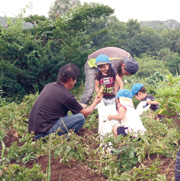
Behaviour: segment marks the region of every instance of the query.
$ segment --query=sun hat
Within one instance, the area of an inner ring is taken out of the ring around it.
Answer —
[[[132,99],[132,94],[130,90],[126,89],[122,89],[118,91],[116,95],[116,98],[122,97],[126,97]]]
[[[132,97],[134,97],[134,95],[138,93],[138,92],[143,86],[144,85],[140,83],[136,83],[131,87]]]
[[[125,70],[131,74],[135,74],[138,70],[138,64],[136,60],[128,58],[129,57],[125,57],[124,56],[123,61],[125,65]]]
[[[95,64],[98,66],[98,65],[111,64],[110,60],[109,62],[109,57],[103,54],[101,54],[97,56]]]

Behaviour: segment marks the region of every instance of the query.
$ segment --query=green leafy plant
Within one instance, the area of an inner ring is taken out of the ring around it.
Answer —
[[[155,166],[157,165],[153,165],[149,167],[147,167],[143,165],[142,164],[140,168],[136,168],[134,167],[130,173],[125,173],[121,175],[121,180],[127,180],[125,179],[134,180],[155,180],[157,177],[159,169]]]
[[[17,164],[11,164],[6,167],[5,166],[1,175],[0,174],[0,179],[3,180],[28,180],[26,181],[35,180],[40,180],[44,179],[44,174],[41,170],[40,166],[36,164],[34,164],[32,169],[25,168],[23,165],[23,167]]]
[[[180,87],[179,89],[180,81],[180,77],[174,77],[171,73],[168,77],[167,75],[167,82],[162,82],[162,83],[157,91],[157,97],[158,97],[157,101],[160,102],[161,106],[160,104],[162,111],[161,109],[160,113],[167,115],[178,113],[176,112],[180,110]]]
[[[11,102],[13,103],[3,105],[0,109],[0,127],[2,128],[0,131],[1,150],[0,167],[0,179],[9,180],[18,180],[22,179],[21,175],[28,180],[30,173],[34,176],[35,180],[39,180],[37,178],[49,180],[52,174],[51,161],[53,156],[61,162],[71,167],[72,162],[99,174],[104,176],[107,180],[136,180],[140,179],[159,180],[165,180],[168,175],[169,169],[175,161],[177,151],[179,147],[179,141],[180,139],[179,130],[175,124],[172,115],[172,109],[177,110],[175,107],[178,102],[179,81],[178,77],[167,77],[167,81],[162,81],[157,89],[158,97],[162,101],[161,108],[166,101],[169,103],[167,109],[162,112],[164,113],[168,112],[162,122],[156,121],[147,113],[142,115],[141,119],[146,129],[147,129],[144,135],[134,139],[127,137],[118,136],[117,138],[111,134],[107,135],[101,141],[98,132],[97,134],[98,120],[98,113],[96,110],[88,117],[83,128],[86,129],[85,135],[80,136],[69,130],[68,135],[58,136],[55,132],[44,139],[47,141],[39,140],[33,141],[34,135],[29,134],[27,127],[28,119],[28,115],[34,102],[38,96],[38,94],[25,96],[21,103]],[[152,164],[147,166],[143,165],[143,161],[147,159],[150,161],[153,155],[157,155],[157,159],[162,156],[173,159],[167,166],[167,171],[163,174],[159,174],[159,166],[160,161],[156,161]],[[26,164],[33,162],[37,163],[38,156],[49,156],[49,165],[45,174],[42,173],[40,166],[37,166],[39,171],[38,172],[33,169],[29,169],[25,168]],[[12,130],[17,137],[11,145],[7,145],[7,141]],[[112,152],[106,151],[109,146]],[[61,171],[59,179],[61,179],[62,173],[62,168]],[[162,95],[158,92],[161,88]],[[130,87],[130,83],[126,86]]]

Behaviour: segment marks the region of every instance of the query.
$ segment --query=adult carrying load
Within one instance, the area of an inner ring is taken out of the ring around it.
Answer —
[[[123,76],[127,76],[135,74],[138,70],[138,65],[137,61],[133,59],[129,52],[117,47],[106,47],[101,49],[100,49],[90,54],[87,59],[86,63],[84,67],[85,75],[85,89],[82,96],[81,95],[80,103],[83,107],[87,107],[87,106],[92,98],[95,88],[95,80],[97,71],[96,58],[100,55],[102,54],[107,56],[112,66],[115,70],[121,79],[123,80]]]

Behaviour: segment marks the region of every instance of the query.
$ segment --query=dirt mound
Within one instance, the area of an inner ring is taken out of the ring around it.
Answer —
[[[17,132],[17,131],[12,129],[12,130],[9,131],[5,137],[4,140],[3,140],[6,147],[10,147],[12,143],[16,141],[18,146],[22,146],[24,144],[19,142],[19,138],[20,138]]]
[[[92,170],[83,167],[77,164],[72,162],[70,167],[62,163],[57,159],[53,157],[51,157],[51,181],[59,181],[57,180],[66,181],[96,181],[94,180],[101,181],[105,181],[106,179],[101,175],[95,174],[97,173],[92,172]],[[35,162],[40,165],[41,165],[41,169],[45,174],[48,170],[49,160],[48,156],[40,156]],[[32,168],[33,166],[34,161],[30,161],[32,162],[28,162],[25,166],[28,168]]]
[[[94,180],[100,181],[104,181],[106,180],[104,176],[103,175],[99,175],[89,168],[86,168],[82,166],[77,163],[73,162],[69,164],[70,166],[65,165],[65,164],[62,163],[61,164],[59,159],[54,158],[54,156],[51,156],[51,181],[60,181],[58,180],[65,181],[86,181],[96,181]],[[24,165],[28,168],[33,168],[33,164],[36,163],[40,165],[41,165],[41,170],[45,173],[49,172],[48,171],[49,161],[49,157],[47,156],[41,156],[37,159],[32,161],[30,161]],[[18,146],[22,146],[23,144],[19,142],[19,137],[16,131],[14,130],[10,130],[7,134],[7,135],[3,140],[6,147],[10,147],[12,144],[12,143],[16,141]],[[93,132],[88,130],[84,128],[81,128],[77,134],[80,136],[85,137],[95,134]],[[2,145],[1,148],[2,150]]]
[[[171,179],[174,177],[175,171],[175,160],[172,159],[172,158],[164,156],[165,155],[161,155],[153,154],[155,155],[151,155],[150,158],[148,158],[144,159],[142,163],[138,163],[136,166],[138,167],[143,164],[144,166],[149,167],[155,162],[159,162],[159,166],[156,168],[160,168],[159,169],[158,173],[164,175],[162,174],[166,175],[166,177],[167,181],[173,180]]]
[[[54,156],[51,156],[51,181],[61,180],[62,181],[96,181],[94,180],[100,181],[104,181],[108,179],[103,176],[104,175],[99,175],[91,169],[78,164],[79,163],[71,162],[69,165],[71,166],[68,166],[62,163],[60,163],[60,160],[55,158]],[[168,181],[169,180],[174,177],[175,160],[172,159],[162,155],[151,155],[149,160],[148,158],[144,160],[141,164],[148,167],[148,166],[152,165],[152,163],[156,161],[160,162],[159,170],[159,174],[165,174]],[[25,164],[25,167],[30,168],[32,168],[34,163],[41,165],[41,169],[44,173],[48,173],[49,160],[48,156],[40,156],[38,159],[32,160]],[[18,136],[16,131],[14,130],[10,130],[7,134],[3,141],[4,141],[6,147],[9,147],[15,141],[16,141],[18,146],[22,146],[24,144],[20,142],[19,141],[19,136]],[[97,134],[97,130],[93,130],[91,131],[84,128],[81,128],[77,134],[85,138],[91,135]],[[140,167],[140,163],[135,166]],[[0,149],[2,149],[2,145],[1,147]]]

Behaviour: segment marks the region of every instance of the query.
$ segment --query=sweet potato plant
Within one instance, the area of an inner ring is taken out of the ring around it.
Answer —
[[[66,180],[63,176],[67,171],[63,171],[68,168],[73,172],[72,167],[76,165],[79,169],[81,168],[91,173],[91,180],[173,180],[174,176],[174,167],[176,155],[179,147],[180,134],[179,133],[179,108],[180,102],[179,87],[180,81],[179,77],[174,77],[170,75],[165,81],[161,83],[158,89],[156,90],[158,99],[160,103],[160,110],[164,109],[162,113],[163,120],[157,122],[154,118],[156,113],[146,113],[141,118],[147,130],[145,134],[136,138],[132,138],[119,136],[117,138],[112,135],[107,135],[100,143],[100,138],[97,132],[98,120],[97,110],[94,111],[92,115],[88,117],[82,129],[76,134],[70,131],[67,136],[59,136],[55,133],[51,134],[44,141],[43,139],[35,141],[33,139],[34,135],[31,135],[28,131],[28,115],[32,106],[38,95],[39,94],[25,96],[20,105],[13,102],[9,104],[4,103],[0,110],[0,155],[0,180],[57,180],[53,178],[54,170],[58,175],[58,180]],[[48,158],[47,168],[43,170],[45,162],[40,164],[39,159]],[[111,153],[106,151],[109,146],[109,142],[111,142]],[[56,167],[53,164],[56,159],[58,163]],[[64,164],[63,168],[58,167],[58,164]],[[80,99],[78,93],[76,98]],[[97,176],[92,178],[93,174]]]

